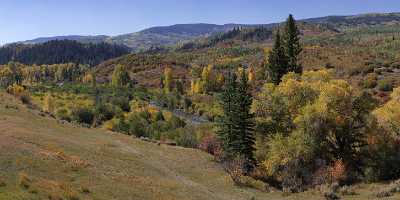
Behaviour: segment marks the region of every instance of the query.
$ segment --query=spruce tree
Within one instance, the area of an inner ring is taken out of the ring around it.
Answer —
[[[236,137],[235,124],[234,126],[235,120],[234,122],[236,107],[235,109],[236,104],[237,90],[237,84],[236,80],[237,78],[235,74],[229,73],[225,82],[225,87],[220,97],[220,102],[223,110],[223,114],[220,119],[219,124],[218,136],[222,142],[222,146],[225,153],[229,156],[234,156],[234,147],[233,149],[234,144],[237,139]]]
[[[300,42],[300,32],[296,24],[296,22],[292,15],[290,14],[286,22],[285,27],[285,32],[283,36],[283,40],[285,51],[285,53],[288,59],[288,72],[302,73],[302,67],[299,65],[298,60],[299,54],[301,53],[302,49]]]
[[[252,100],[252,96],[250,92],[250,86],[248,80],[247,74],[244,72],[240,74],[239,84],[237,80],[236,74],[229,73],[225,86],[225,90],[222,92],[221,99],[221,103],[224,113],[220,121],[218,134],[220,139],[222,140],[223,148],[228,157],[233,158],[238,156],[246,159],[248,166],[245,167],[249,170],[254,163],[254,157],[253,153],[255,140],[254,135],[254,117],[250,110],[251,110]]]
[[[288,71],[288,59],[285,53],[285,50],[282,44],[282,41],[279,29],[279,27],[276,33],[273,49],[269,55],[268,60],[269,63],[267,69],[268,69],[270,81],[274,83],[275,84],[279,84],[283,75],[285,75]]]
[[[247,73],[244,71],[240,76],[238,85],[237,90],[237,95],[235,99],[235,105],[236,103],[235,110],[234,121],[235,131],[237,135],[237,140],[238,145],[235,150],[248,161],[251,161],[253,164],[255,160],[253,155],[255,142],[254,133],[255,122],[254,121],[254,116],[251,112],[252,99],[252,95],[250,92],[250,86]]]

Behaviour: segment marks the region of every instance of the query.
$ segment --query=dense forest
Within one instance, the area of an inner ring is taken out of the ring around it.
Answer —
[[[69,63],[87,64],[91,66],[97,65],[103,61],[129,53],[129,48],[122,46],[104,43],[92,44],[85,44],[69,40],[54,40],[41,44],[33,45],[13,44],[0,48],[0,64],[6,64],[11,61],[32,65]]]

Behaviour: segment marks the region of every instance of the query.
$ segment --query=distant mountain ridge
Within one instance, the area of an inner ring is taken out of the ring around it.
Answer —
[[[82,43],[99,43],[103,42],[108,38],[111,36],[102,35],[90,36],[72,35],[68,35],[66,36],[62,36],[46,37],[42,37],[31,40],[22,41],[17,43],[28,44],[39,44],[55,40],[71,40],[78,41]]]
[[[84,43],[101,43],[99,42],[113,43],[127,46],[135,52],[147,50],[150,48],[155,47],[173,45],[183,41],[191,40],[199,37],[203,37],[222,32],[227,32],[236,27],[251,27],[262,26],[266,28],[272,28],[278,25],[280,23],[262,24],[226,24],[222,25],[202,23],[197,23],[195,24],[179,24],[168,26],[161,26],[153,27],[136,32],[115,36],[107,36],[103,35],[91,36],[81,36],[77,35],[67,36],[61,36],[41,38],[19,42],[25,44],[38,44],[53,40],[61,40],[66,39],[73,40]],[[307,23],[324,24],[336,29],[341,30],[351,27],[377,25],[400,24],[400,13],[369,13],[371,14],[366,14],[343,16],[329,16],[298,20]]]

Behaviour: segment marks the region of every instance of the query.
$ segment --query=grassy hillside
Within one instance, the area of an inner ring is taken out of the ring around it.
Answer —
[[[230,179],[216,163],[212,161],[211,156],[197,150],[165,146],[144,142],[125,135],[112,133],[94,129],[77,128],[70,125],[61,125],[55,120],[40,116],[34,111],[26,109],[23,105],[16,103],[12,97],[1,93],[0,112],[0,170],[0,199],[4,200],[27,199],[45,199],[49,196],[51,200],[60,197],[67,199],[180,199],[249,199],[254,196],[261,199],[270,196],[250,189],[242,189],[234,186]]]
[[[66,199],[70,200],[85,199],[135,199],[142,200],[161,199],[165,200],[180,199],[214,199],[223,200],[242,199],[246,200],[251,198],[260,199],[323,199],[319,192],[313,191],[288,196],[278,192],[267,193],[248,188],[241,188],[236,186],[218,164],[213,161],[212,157],[198,150],[159,145],[142,141],[122,134],[107,132],[97,129],[88,129],[76,127],[69,124],[60,124],[54,119],[39,115],[37,111],[31,110],[19,103],[12,97],[4,93],[0,93],[0,199],[5,200],[32,199]],[[347,196],[343,199],[374,199],[376,192],[386,187],[382,183],[372,185],[360,185],[354,186],[357,195]],[[399,199],[398,195],[387,199]]]

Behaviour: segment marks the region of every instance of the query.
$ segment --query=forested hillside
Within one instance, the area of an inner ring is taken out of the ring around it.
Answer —
[[[128,53],[130,51],[127,47],[103,43],[92,44],[94,43],[85,44],[70,40],[54,40],[42,44],[32,45],[13,44],[0,48],[0,64],[6,64],[11,61],[32,65],[69,63],[87,64],[93,66],[98,64],[108,59],[118,57]]]
[[[84,43],[92,42],[93,43],[99,43],[103,42],[128,46],[130,48],[135,52],[144,51],[156,47],[175,45],[182,42],[186,42],[201,37],[206,37],[211,35],[230,31],[238,27],[252,28],[261,26],[271,30],[278,25],[278,23],[266,24],[228,24],[222,25],[198,23],[199,24],[181,24],[166,26],[152,27],[138,32],[114,36],[60,36],[44,38],[40,38],[19,42],[23,44],[38,44],[54,40],[64,40],[62,39],[75,40]],[[334,29],[342,31],[350,28],[361,27],[389,25],[399,24],[400,20],[400,13],[377,13],[375,14],[367,14],[348,16],[332,16],[299,20],[302,22],[316,24]]]

